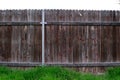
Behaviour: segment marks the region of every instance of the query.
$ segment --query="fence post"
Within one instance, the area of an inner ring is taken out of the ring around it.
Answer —
[[[45,45],[44,40],[44,35],[45,37],[44,33],[45,21],[45,17],[44,8],[42,11],[42,23],[41,21],[42,27],[42,65],[46,64],[45,63],[45,59],[44,48],[44,43]]]

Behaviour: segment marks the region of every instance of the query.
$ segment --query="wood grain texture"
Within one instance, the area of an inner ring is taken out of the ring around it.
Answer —
[[[93,62],[93,63],[100,62],[119,62],[120,60],[120,53],[119,55],[120,49],[120,26],[110,25],[93,25],[91,24],[90,26],[86,25],[78,25],[79,23],[77,22],[84,22],[84,24],[88,22],[116,22],[120,22],[120,11],[97,11],[87,10],[89,11],[83,10],[45,10],[45,20],[46,22],[50,22],[52,23],[47,25],[45,25],[45,63],[48,64],[75,64]],[[13,25],[5,26],[0,26],[0,61],[15,62],[36,62],[41,63],[42,51],[42,34],[41,25],[34,25],[30,24],[32,25],[25,25],[17,26]],[[41,10],[0,10],[0,21],[9,22],[41,22]],[[92,72],[94,73],[104,71],[104,70],[103,66],[99,66],[99,69],[97,66],[89,68],[87,67],[82,66],[81,68],[77,68],[77,70],[88,72]],[[75,22],[76,25],[72,25],[72,23],[68,25],[63,25],[62,22],[70,22],[75,20],[76,24]],[[56,25],[51,22],[61,22],[61,25],[60,23]]]

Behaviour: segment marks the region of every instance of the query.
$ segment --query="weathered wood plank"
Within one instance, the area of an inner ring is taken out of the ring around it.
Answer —
[[[61,64],[55,63],[48,63],[44,65],[46,66],[59,66],[72,67],[113,67],[117,66],[115,67],[120,66],[120,63],[118,62],[86,62],[84,63],[77,63],[79,64],[75,63],[76,64],[71,63],[67,64],[69,63],[59,63]],[[0,65],[3,66],[16,67],[29,67],[42,66],[42,64],[38,62],[33,62],[35,63],[29,62],[0,62]]]
[[[120,26],[120,22],[110,22],[112,21],[105,22],[107,21],[103,22],[104,21],[96,22],[89,21],[87,22],[73,21],[58,21],[60,22],[53,21],[49,21],[44,24],[49,25],[57,25],[68,26],[72,25],[73,26]],[[32,25],[37,26],[41,25],[41,22],[36,22],[38,21],[34,22],[27,22],[17,21],[19,22],[12,21],[8,22],[10,21],[6,22],[8,21],[3,21],[1,22],[0,20],[0,26],[27,26]]]

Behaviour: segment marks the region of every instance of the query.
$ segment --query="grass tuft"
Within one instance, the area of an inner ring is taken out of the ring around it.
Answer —
[[[9,67],[0,67],[0,80],[120,80],[120,69],[119,67],[115,68],[110,68],[104,73],[106,74],[100,75],[95,75],[88,73],[82,73],[74,71],[69,69],[58,67],[49,67],[43,66],[45,67],[38,67],[26,70],[22,70],[7,68]]]

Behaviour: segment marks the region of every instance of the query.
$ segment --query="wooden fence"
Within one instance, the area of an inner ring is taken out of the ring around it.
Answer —
[[[44,52],[45,56],[45,64],[77,64],[77,66],[82,63],[84,67],[86,63],[89,63],[85,66],[88,66],[92,64],[88,64],[91,63],[96,66],[94,68],[91,66],[91,68],[81,68],[79,69],[85,71],[98,72],[104,69],[98,68],[97,69],[97,64],[95,63],[101,63],[103,67],[106,63],[109,67],[109,64],[115,62],[115,65],[111,64],[114,66],[116,65],[120,65],[119,60],[120,62],[120,11],[107,11],[77,10],[45,10],[45,44],[44,42],[45,46]],[[0,10],[0,58],[1,64],[9,62],[14,63],[22,63],[20,62],[29,63],[33,63],[32,66],[34,63],[32,62],[38,63],[40,63],[35,65],[37,65],[41,64],[42,60],[42,25],[40,24],[42,21],[42,10]]]

